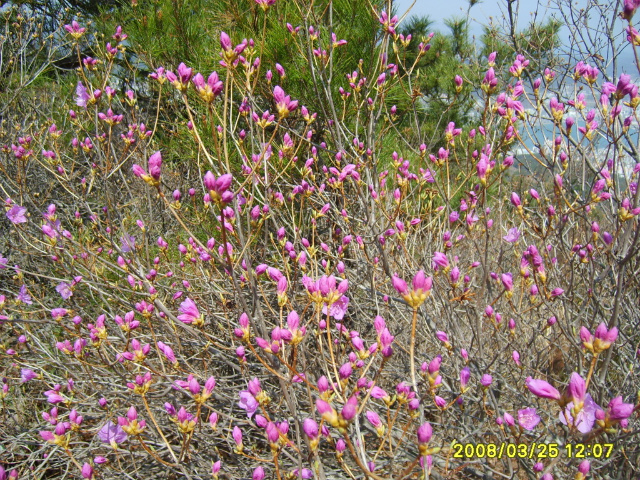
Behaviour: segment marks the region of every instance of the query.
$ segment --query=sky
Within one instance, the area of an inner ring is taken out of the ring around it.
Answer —
[[[415,4],[411,10],[411,14],[420,15],[428,15],[431,19],[436,21],[434,27],[439,30],[445,30],[444,19],[454,16],[466,17],[468,6],[468,0],[415,0]],[[499,21],[506,12],[506,0],[484,0],[472,7],[470,14],[471,26],[471,33],[478,36],[482,31],[482,25],[488,25],[490,20]],[[537,5],[537,0],[520,0],[520,24],[525,25],[530,21],[529,12],[534,11]],[[394,0],[398,8],[398,14],[401,15],[413,4],[413,0]]]
[[[413,3],[410,15],[428,15],[434,22],[434,29],[444,32],[449,31],[444,23],[445,19],[455,16],[460,17],[467,17],[468,0],[414,0],[393,0],[398,8],[398,15],[402,16]],[[488,25],[492,22],[502,25],[507,13],[506,0],[482,0],[470,9],[470,34],[478,38],[482,35],[483,26]],[[537,11],[537,19],[542,20],[554,14],[554,9],[547,6],[550,0],[520,0],[516,2],[518,6],[518,29],[525,29],[533,18],[533,13]],[[626,48],[622,51],[620,66],[622,71],[638,77],[638,73],[633,61],[633,53],[631,48]],[[574,10],[586,6],[588,0],[571,0]],[[623,33],[623,21],[617,21],[615,25],[621,36]],[[562,40],[567,41],[569,36],[566,28],[559,33]],[[617,0],[604,0],[613,3]]]

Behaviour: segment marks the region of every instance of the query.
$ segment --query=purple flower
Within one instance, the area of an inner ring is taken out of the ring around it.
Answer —
[[[6,215],[9,220],[14,224],[25,223],[27,222],[26,214],[28,210],[24,207],[20,206],[16,204],[12,208],[7,211]]]
[[[135,248],[135,240],[136,240],[135,236],[124,235],[120,240],[121,240],[121,250],[123,253],[127,253],[133,251]]]
[[[310,439],[314,439],[318,437],[319,433],[319,427],[316,421],[310,418],[304,419],[303,428],[305,433]]]
[[[537,379],[533,379],[529,376],[526,380],[526,384],[529,390],[535,395],[542,398],[546,398],[555,400],[560,401],[562,397],[558,390],[556,389],[547,382],[543,380]]]
[[[274,99],[276,103],[276,107],[280,118],[286,118],[292,112],[297,109],[298,104],[297,100],[292,101],[290,96],[285,94],[284,90],[280,86],[276,86],[273,91]]]
[[[204,323],[204,317],[200,313],[195,303],[192,299],[188,298],[180,304],[179,310],[181,314],[176,318],[186,324],[193,324],[196,326],[202,326]]]
[[[113,444],[118,444],[122,443],[126,440],[128,436],[123,430],[120,425],[115,424],[109,420],[100,430],[98,434],[99,439],[104,443]]]
[[[517,227],[513,227],[508,231],[507,235],[502,238],[506,241],[506,242],[513,243],[517,242],[520,237],[520,233]]]
[[[585,398],[586,392],[586,382],[577,372],[573,372],[570,379],[567,389],[567,397],[572,399],[577,408],[577,409],[581,408]]]
[[[444,253],[440,252],[435,252],[433,256],[432,263],[433,261],[433,267],[436,271],[439,267],[445,269],[449,266],[449,262],[446,255]]]
[[[76,105],[80,107],[86,108],[88,100],[90,99],[90,95],[88,94],[87,90],[83,84],[79,81],[76,88]]]
[[[72,289],[71,291],[70,285],[65,282],[62,282],[56,286],[56,290],[61,296],[64,300],[66,300],[70,298],[73,294]]]
[[[25,383],[36,378],[38,376],[33,370],[25,368],[21,368],[21,379],[22,383]]]
[[[526,408],[518,411],[518,422],[523,429],[528,430],[533,430],[541,420],[539,416],[536,412],[536,408]]]
[[[19,293],[17,296],[17,300],[21,301],[23,303],[30,305],[33,303],[31,297],[28,293],[25,285],[22,285],[20,289]]]
[[[238,403],[239,407],[246,411],[248,417],[250,418],[254,415],[258,408],[259,404],[253,395],[247,390],[244,390],[239,392],[240,401]]]
[[[408,294],[409,292],[408,287],[405,281],[397,276],[395,274],[392,278],[392,282],[393,286],[399,294],[404,295]]]
[[[628,404],[623,402],[621,395],[611,400],[609,404],[607,409],[606,416],[607,420],[611,423],[616,423],[620,421],[624,420],[631,416],[634,410],[634,404]]]
[[[418,442],[422,445],[423,444],[427,444],[431,440],[432,434],[432,428],[430,423],[426,422],[420,426],[417,431]]]
[[[358,407],[357,396],[353,395],[348,399],[343,408],[341,412],[342,418],[347,421],[351,421],[356,416]]]
[[[481,379],[481,384],[485,387],[489,387],[492,383],[492,376],[489,374],[484,374]]]
[[[156,181],[160,179],[161,172],[162,160],[161,152],[158,151],[151,155],[148,161],[149,174],[153,177]]]
[[[567,426],[567,418],[581,433],[585,434],[591,431],[595,422],[595,411],[599,408],[588,392],[585,396],[583,406],[574,419],[571,413],[574,408],[573,402],[570,402],[565,408],[564,412],[560,412],[559,417],[560,422]]]
[[[342,320],[347,311],[349,303],[349,298],[343,295],[334,303],[330,307],[327,311],[327,304],[324,304],[322,311],[322,313],[326,315],[328,314],[336,320]]]

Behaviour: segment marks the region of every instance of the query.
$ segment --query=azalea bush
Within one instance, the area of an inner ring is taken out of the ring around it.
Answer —
[[[332,62],[349,41],[321,25],[324,13],[306,5],[302,25],[283,25],[310,73],[320,113],[308,108],[287,91],[287,64],[263,65],[261,51],[269,35],[246,39],[221,31],[217,70],[198,72],[188,65],[159,66],[133,89],[124,79],[141,66],[127,62],[128,32],[120,26],[105,40],[74,19],[63,30],[79,60],[77,72],[56,89],[74,92],[32,121],[5,131],[0,161],[5,246],[0,259],[0,366],[2,370],[0,478],[289,478],[477,478],[496,475],[511,478],[633,478],[640,463],[638,409],[640,337],[639,297],[638,88],[635,75],[605,72],[584,59],[564,70],[549,68],[539,77],[528,74],[529,58],[516,50],[508,60],[491,53],[484,58],[482,80],[455,75],[449,81],[453,92],[473,91],[478,109],[470,127],[443,123],[436,139],[420,139],[421,97],[414,89],[415,65],[430,49],[429,39],[400,36],[398,17],[383,10],[371,11],[380,28],[375,55],[357,64],[346,78],[333,77]],[[635,51],[640,43],[632,20],[637,4],[628,0],[614,24]],[[158,149],[156,138],[165,127],[186,146],[179,158]],[[164,118],[165,105],[180,105],[185,121]],[[276,22],[276,1],[256,2]],[[403,53],[412,42],[419,45],[411,65]],[[404,136],[397,125],[416,122],[414,135]],[[320,118],[327,129],[317,136]]]

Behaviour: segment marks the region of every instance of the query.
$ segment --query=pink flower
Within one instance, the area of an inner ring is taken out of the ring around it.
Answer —
[[[223,83],[219,78],[217,72],[212,72],[205,83],[203,76],[200,73],[196,74],[192,81],[200,97],[207,103],[212,103],[218,95],[219,96],[223,89]]]
[[[526,384],[530,391],[535,395],[542,398],[546,398],[558,401],[562,400],[562,397],[558,390],[545,381],[540,379],[533,379],[529,376],[526,380]]]
[[[212,200],[217,203],[230,203],[233,199],[234,195],[230,188],[234,177],[230,174],[225,174],[216,179],[212,172],[208,171],[207,172],[204,177],[204,184],[207,189]]]
[[[461,391],[464,393],[467,389],[467,385],[470,379],[470,371],[469,367],[465,367],[461,370],[460,375]]]
[[[436,333],[436,337],[442,342],[446,344],[450,343],[449,342],[448,336],[445,332],[441,331],[437,331]]]
[[[393,286],[399,294],[403,295],[407,295],[409,292],[408,287],[405,281],[397,276],[395,274],[392,278],[392,284]]]
[[[246,411],[248,417],[250,418],[254,415],[257,410],[259,406],[258,402],[252,394],[248,391],[239,391],[240,400],[238,403],[239,407]]]
[[[444,253],[440,252],[435,252],[433,256],[433,261],[432,259],[434,269],[442,268],[445,269],[449,267],[449,262],[447,257]]]
[[[76,88],[76,105],[80,107],[86,108],[90,97],[84,85],[79,81]]]
[[[418,309],[430,294],[432,287],[432,277],[426,277],[424,271],[420,270],[413,277],[411,291],[404,280],[395,275],[392,278],[392,286],[401,294],[403,298],[413,309]]]
[[[562,295],[564,292],[565,291],[561,288],[555,288],[550,292],[551,298],[555,298]]]
[[[375,412],[370,410],[365,413],[366,418],[369,422],[376,430],[378,436],[382,436],[384,434],[385,428],[381,421],[379,415]]]
[[[598,353],[607,349],[614,343],[618,335],[618,331],[617,327],[614,327],[609,330],[608,331],[606,326],[603,321],[595,330],[595,338],[593,344],[595,353]]]
[[[265,476],[264,468],[260,466],[256,468],[255,469],[252,475],[252,480],[264,480]]]
[[[83,478],[88,479],[90,480],[94,478],[93,473],[93,467],[88,463],[84,463],[81,469],[81,474]]]
[[[503,241],[504,240],[510,243],[514,243],[517,242],[520,236],[520,232],[519,232],[517,227],[514,227],[509,230],[507,235],[503,237]]]
[[[432,435],[432,428],[429,422],[425,422],[418,428],[417,433],[418,440],[419,444],[423,445],[428,443],[431,439]]]
[[[255,0],[255,2],[259,5],[261,9],[265,11],[271,6],[275,4],[276,0]]]
[[[65,30],[76,40],[78,40],[83,35],[86,30],[86,28],[80,27],[79,23],[78,22],[74,20],[70,24],[64,25]]]
[[[243,448],[243,434],[241,429],[237,426],[235,426],[232,432],[232,436],[236,445],[236,451],[242,452]]]
[[[38,376],[33,370],[25,368],[21,368],[21,382],[24,383],[28,382],[34,379]]]
[[[513,278],[511,273],[508,272],[501,275],[501,280],[504,287],[507,292],[511,292],[513,289]]]
[[[204,325],[204,316],[200,314],[200,313],[195,303],[192,299],[188,298],[180,304],[179,310],[181,314],[176,318],[186,324],[193,324],[198,327]]]
[[[68,299],[73,295],[73,291],[71,290],[70,285],[65,282],[61,282],[56,286],[56,290],[64,300]]]
[[[541,420],[539,416],[536,412],[536,408],[526,408],[518,411],[518,422],[523,429],[528,430],[533,430]]]
[[[354,395],[348,399],[343,408],[341,412],[342,418],[347,421],[351,421],[356,416],[358,403],[357,401],[357,397]]]
[[[100,430],[98,434],[99,439],[104,443],[111,444],[118,444],[122,443],[127,440],[128,435],[123,430],[120,425],[115,424],[109,420]]]
[[[26,208],[15,204],[7,211],[6,216],[12,223],[16,224],[23,223],[27,222],[26,214],[28,210]]]
[[[161,152],[157,151],[150,157],[148,161],[149,173],[154,180],[159,180],[161,172],[162,160]]]
[[[579,411],[582,407],[586,393],[586,382],[577,372],[573,372],[570,378],[570,380],[567,388],[567,392],[566,396],[571,399],[574,404],[575,411]]]
[[[273,91],[274,99],[276,103],[276,108],[278,112],[280,120],[281,119],[288,117],[291,112],[295,111],[298,105],[298,101],[292,101],[289,95],[285,95],[284,90],[280,86],[276,86]]]
[[[167,71],[166,74],[167,79],[180,91],[184,91],[187,89],[188,85],[191,80],[193,73],[193,69],[187,67],[184,63],[180,63],[177,70],[178,74],[177,75],[171,71]]]
[[[18,300],[25,304],[29,305],[33,304],[31,297],[28,293],[25,285],[22,285],[16,298]]]
[[[333,409],[329,403],[321,399],[316,399],[316,407],[322,418],[330,425],[336,427],[339,423],[337,412]]]
[[[322,313],[326,315],[328,314],[336,320],[342,320],[344,317],[347,311],[349,303],[349,298],[343,295],[336,302],[332,304],[327,311],[327,304],[324,304],[322,311]]]
[[[571,412],[575,413],[573,402],[568,403],[563,411],[560,412],[559,417],[559,421],[565,425],[567,425],[567,419],[583,434],[589,433],[592,429],[595,422],[595,414],[597,409],[599,408],[590,395],[591,394],[586,393],[581,410],[574,416]]]
[[[303,428],[305,433],[310,439],[314,439],[318,437],[319,433],[319,427],[316,421],[310,418],[304,419]]]
[[[610,401],[606,413],[606,422],[610,424],[617,423],[630,417],[634,410],[634,405],[632,404],[623,403],[621,395]]]

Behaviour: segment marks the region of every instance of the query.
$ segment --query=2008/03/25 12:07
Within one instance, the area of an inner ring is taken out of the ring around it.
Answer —
[[[568,458],[609,458],[612,454],[614,445],[610,443],[601,444],[597,443],[593,444],[584,444],[580,443],[560,445],[556,443],[544,443],[518,444],[501,442],[503,443],[481,443],[477,444],[469,443],[454,443],[452,446],[453,458],[530,458],[542,459],[543,458],[555,458],[559,456],[563,448]]]

